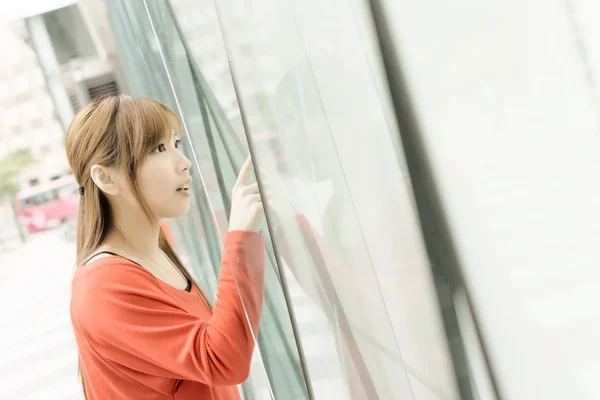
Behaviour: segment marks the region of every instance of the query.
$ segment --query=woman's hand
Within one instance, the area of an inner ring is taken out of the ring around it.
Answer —
[[[251,158],[249,156],[240,171],[232,191],[232,202],[229,223],[229,231],[242,231],[259,232],[264,222],[264,211],[261,197],[257,183],[251,184],[250,179],[253,171]]]

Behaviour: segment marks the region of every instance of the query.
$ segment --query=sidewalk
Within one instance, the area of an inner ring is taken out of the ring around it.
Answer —
[[[0,352],[0,375],[2,382],[0,386],[0,398],[20,400],[78,400],[83,398],[77,378],[77,355],[69,315],[70,285],[74,262],[74,246],[63,241],[56,231],[34,235],[24,244],[8,250],[0,254]]]

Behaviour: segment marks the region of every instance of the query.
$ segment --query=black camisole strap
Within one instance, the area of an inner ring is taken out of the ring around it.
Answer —
[[[126,257],[120,255],[116,253],[109,251],[102,251],[94,254],[85,261],[82,265],[83,265],[87,264],[90,260],[100,255],[104,254],[108,254],[114,256],[120,257],[125,259],[143,268],[143,266],[136,262]],[[183,289],[187,292],[190,292],[192,287],[192,283],[190,279],[186,276],[184,276],[187,282],[187,285],[185,289]]]

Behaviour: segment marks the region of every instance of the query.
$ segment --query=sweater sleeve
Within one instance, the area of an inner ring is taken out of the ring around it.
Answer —
[[[160,288],[161,284],[145,270],[120,259],[123,268],[117,268],[113,265],[100,266],[89,273],[83,282],[73,281],[72,317],[75,328],[81,330],[89,345],[106,360],[140,372],[168,378],[198,381],[212,386],[241,384],[248,377],[254,345],[251,329],[255,332],[258,326],[263,302],[265,257],[264,252],[264,237],[258,234],[238,231],[227,233],[216,303],[211,318],[204,320],[181,309],[174,300]]]

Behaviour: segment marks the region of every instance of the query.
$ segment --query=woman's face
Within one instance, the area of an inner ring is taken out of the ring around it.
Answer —
[[[147,202],[157,219],[181,217],[186,214],[190,207],[191,187],[191,178],[190,173],[191,163],[189,159],[185,157],[180,148],[181,142],[179,136],[174,135],[157,146],[147,157],[139,168],[137,179],[142,196]]]

